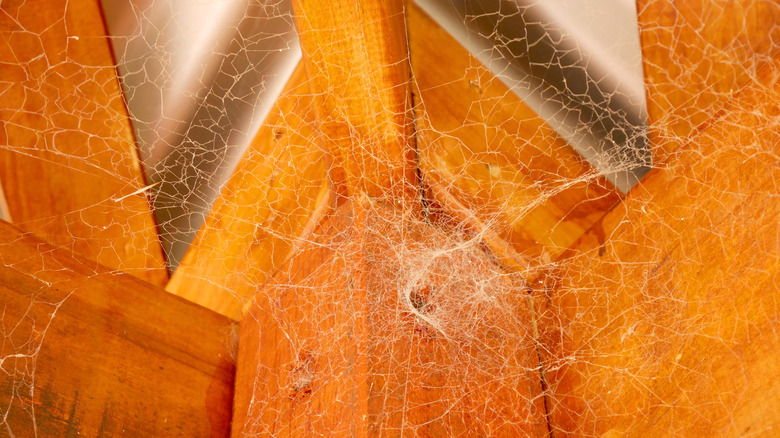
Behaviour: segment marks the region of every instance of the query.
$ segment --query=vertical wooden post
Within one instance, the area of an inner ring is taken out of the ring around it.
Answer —
[[[406,41],[404,0],[356,1],[294,0],[293,6],[307,72],[327,150],[334,156],[336,168],[330,171],[338,192],[343,194],[361,191],[372,197],[410,208],[419,202],[419,195],[411,103],[410,71]]]
[[[272,280],[259,291],[247,315],[242,319],[234,407],[233,436],[381,436],[398,433],[425,436],[457,436],[471,434],[498,436],[544,435],[547,428],[530,307],[518,281],[495,266],[475,241],[461,241],[418,219],[414,212],[421,208],[414,145],[403,1],[297,0],[293,3],[321,131],[338,167],[330,172],[338,192],[350,199],[320,223],[313,233]]]

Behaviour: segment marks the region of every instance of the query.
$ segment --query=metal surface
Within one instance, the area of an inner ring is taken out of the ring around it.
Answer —
[[[635,2],[627,0],[604,0],[596,2],[583,0],[414,0],[433,18],[522,99],[586,159],[625,193],[650,170],[651,156],[647,139],[647,114]]]
[[[163,245],[171,268],[178,264],[217,196],[262,123],[301,56],[288,0],[101,0],[143,165]]]

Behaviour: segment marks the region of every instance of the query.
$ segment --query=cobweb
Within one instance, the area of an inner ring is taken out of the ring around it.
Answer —
[[[139,1],[57,0],[43,7],[29,0],[0,0],[0,219],[121,276],[129,274],[240,322],[233,435],[576,436],[774,436],[780,427],[778,344],[780,127],[780,4],[767,0],[626,1],[418,0],[367,21],[327,27],[325,11],[354,20],[367,16],[368,3],[349,1],[315,10],[317,2],[269,0]],[[62,277],[70,264],[44,265],[45,254],[20,259],[14,249],[23,238],[4,232],[0,250],[4,281],[40,281],[21,304],[2,298],[0,370],[2,429],[12,436],[37,428],[36,379],[46,365],[37,361],[48,342],[65,342],[46,335],[61,305],[80,289]],[[400,59],[370,52],[387,21],[404,25],[393,33]]]

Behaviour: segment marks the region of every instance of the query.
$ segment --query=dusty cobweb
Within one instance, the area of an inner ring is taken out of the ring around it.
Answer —
[[[419,197],[412,201],[340,191],[337,183],[340,164],[327,144],[348,142],[359,154],[374,155],[387,130],[379,125],[349,126],[337,139],[326,125],[350,116],[349,100],[336,101],[334,113],[317,112],[317,101],[340,95],[338,82],[318,95],[314,83],[323,71],[303,64],[313,54],[300,51],[293,8],[285,1],[103,2],[80,0],[60,4],[36,19],[31,1],[0,2],[5,51],[0,62],[2,219],[73,253],[144,280],[238,320],[245,313],[242,329],[255,331],[243,373],[253,378],[232,428],[244,434],[353,433],[354,423],[336,414],[353,410],[364,387],[368,431],[377,434],[506,436],[572,433],[581,436],[642,435],[655,420],[670,437],[707,429],[716,435],[772,435],[764,424],[745,430],[753,370],[739,366],[744,339],[777,345],[778,227],[771,217],[778,205],[778,56],[780,49],[780,6],[770,1],[711,2],[615,1],[592,7],[585,2],[419,0],[404,7],[407,77],[396,84],[411,91],[405,113],[382,107],[389,120],[413,120],[413,131],[400,140],[414,145],[417,179],[394,181]],[[21,318],[2,316],[1,384],[12,389],[1,410],[24,409],[35,422],[35,407],[25,402],[35,390],[36,358],[65,295],[50,303],[32,294]],[[344,75],[372,75],[392,67],[344,59]],[[57,288],[59,265],[20,274]],[[105,17],[106,29],[88,28],[73,15]],[[19,163],[32,163],[41,181],[23,182]],[[318,50],[337,54],[351,41],[332,41]],[[50,167],[76,171],[78,181],[62,180]],[[71,199],[69,194],[87,183],[99,188]]]

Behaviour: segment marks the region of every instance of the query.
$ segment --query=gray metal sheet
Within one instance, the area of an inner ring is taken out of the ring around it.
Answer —
[[[288,0],[101,0],[147,181],[152,187],[150,193],[164,248],[171,268],[178,264],[217,196],[262,123],[301,56]]]

